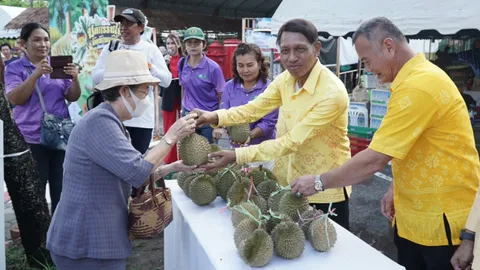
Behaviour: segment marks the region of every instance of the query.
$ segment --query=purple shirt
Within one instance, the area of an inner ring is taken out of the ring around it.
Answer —
[[[188,112],[196,108],[208,111],[213,111],[219,109],[218,94],[223,91],[225,84],[225,80],[221,69],[218,64],[205,55],[204,55],[200,63],[197,67],[193,68],[188,64],[189,56],[185,57],[183,71],[179,64],[183,61],[179,61],[178,67],[179,73],[179,80],[184,89],[184,97],[182,103],[183,106]]]
[[[35,88],[32,94],[25,104],[21,105],[16,105],[13,111],[13,117],[19,129],[28,144],[40,144],[40,131],[41,121],[43,114],[43,110],[36,90]],[[50,79],[50,75],[46,74],[38,79],[37,83],[42,93],[47,112],[60,117],[69,118],[68,108],[65,101],[65,97],[72,84],[72,80],[68,79]],[[32,73],[37,67],[31,63],[27,57],[23,57],[19,61],[15,61],[6,66],[5,75],[6,93],[10,92],[16,87],[23,83],[30,75],[26,68],[29,67]]]
[[[257,83],[251,91],[249,92],[243,87],[241,83],[237,83],[232,79],[226,83],[225,88],[222,95],[222,99],[221,108],[226,109],[239,106],[246,104],[264,92],[264,91],[270,83],[270,80],[265,83],[261,80],[257,81]],[[266,115],[262,118],[255,122],[250,124],[250,129],[252,130],[257,127],[263,130],[264,135],[256,138],[251,141],[248,145],[254,145],[259,144],[264,141],[276,138],[276,126],[278,115],[278,109],[275,110]],[[234,147],[238,147],[238,145],[231,145]]]

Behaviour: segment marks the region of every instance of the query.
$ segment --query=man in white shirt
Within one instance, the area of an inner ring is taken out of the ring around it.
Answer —
[[[149,62],[150,70],[151,74],[160,80],[160,86],[164,87],[168,87],[172,81],[172,76],[166,64],[163,56],[159,49],[154,44],[141,39],[141,36],[147,23],[146,17],[139,9],[127,8],[120,14],[114,17],[114,21],[121,23],[121,40],[117,49],[122,49],[138,51],[144,54]],[[150,105],[142,116],[124,122],[131,136],[133,146],[142,154],[146,152],[151,141],[153,128],[155,124],[154,95],[153,91],[149,91],[150,101]],[[105,59],[110,52],[110,46],[105,46],[100,56],[92,73],[92,78],[95,84],[100,83],[103,79],[105,63]],[[124,63],[117,63],[120,65]]]
[[[121,23],[121,39],[116,49],[121,49],[137,51],[145,55],[149,63],[149,68],[152,75],[160,80],[160,86],[167,87],[171,84],[172,76],[167,66],[163,56],[159,49],[152,43],[141,39],[141,36],[147,23],[147,18],[139,9],[127,8],[120,14],[114,17],[114,21]],[[125,125],[130,135],[133,147],[143,154],[147,151],[152,137],[152,133],[155,123],[154,95],[154,91],[149,91],[149,96],[151,101],[149,106],[143,114],[139,117],[133,118],[124,122]],[[101,82],[104,76],[105,61],[107,56],[112,49],[112,43],[106,46],[101,53],[92,74],[92,78],[95,85]],[[121,65],[124,63],[117,63]]]

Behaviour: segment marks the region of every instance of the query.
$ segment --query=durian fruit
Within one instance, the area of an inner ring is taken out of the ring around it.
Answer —
[[[255,168],[251,170],[247,176],[250,178],[251,177],[253,177],[253,180],[256,187],[258,187],[259,184],[267,180],[276,180],[276,178],[273,173],[269,170],[262,167],[264,166],[261,165],[257,168]]]
[[[240,178],[239,180],[235,181],[227,193],[227,201],[229,202],[229,206],[232,207],[243,202],[247,200],[248,193],[250,185],[250,181],[248,179],[244,178]]]
[[[324,216],[315,220],[310,224],[308,232],[307,237],[311,244],[314,249],[321,252],[325,252],[330,250],[334,245],[336,243],[337,237],[336,229],[335,228],[327,216]]]
[[[234,239],[235,245],[237,249],[242,241],[247,239],[255,230],[260,228],[261,227],[258,221],[251,218],[246,218],[240,222],[235,228],[234,235]]]
[[[299,220],[299,215],[305,211],[310,208],[309,202],[307,198],[303,196],[299,198],[295,196],[292,192],[288,191],[290,192],[285,193],[281,198],[278,205],[280,214],[281,213],[287,215],[295,222]]]
[[[190,174],[192,175],[188,175],[182,183],[182,186],[180,186],[188,198],[189,196],[189,188],[192,181],[200,175],[197,174]]]
[[[304,250],[305,244],[305,236],[303,232],[297,223],[289,221],[290,222],[283,222],[275,226],[272,232],[272,237],[274,244],[274,248],[277,254],[281,257],[287,259],[295,259],[301,256]]]
[[[182,187],[184,183],[188,176],[192,175],[191,173],[181,172],[180,172],[176,175],[177,183],[179,186],[183,191],[183,187]]]
[[[248,139],[250,135],[250,126],[247,122],[246,124],[241,124],[233,126],[228,127],[226,128],[229,136],[232,141],[238,143],[245,143]]]
[[[227,201],[227,194],[229,190],[232,186],[236,180],[240,179],[240,173],[227,167],[221,170],[217,173],[216,182],[216,187],[219,195],[223,200]]]
[[[273,213],[274,212],[270,212],[270,217],[266,223],[266,229],[268,233],[271,233],[276,226],[282,222],[285,222],[292,221],[290,217],[286,215]]]
[[[272,193],[269,198],[267,202],[268,202],[268,206],[272,211],[277,212],[279,211],[279,203],[281,198],[287,193],[291,193],[291,192],[287,190],[283,190],[276,193]]]
[[[222,150],[220,146],[217,144],[211,144],[210,147],[211,147],[210,152],[212,153],[217,152]]]
[[[261,183],[257,186],[257,190],[260,196],[267,200],[269,199],[271,194],[279,189],[279,187],[276,181],[274,180],[267,180]]]
[[[209,142],[206,138],[196,133],[192,133],[178,142],[178,151],[181,158],[184,164],[188,166],[197,165],[197,166],[206,164],[208,161],[208,155],[211,149]]]
[[[252,195],[254,194],[250,195],[249,201],[250,201],[260,208],[262,214],[267,214],[268,212],[268,207],[267,202],[265,199],[258,195]]]
[[[256,205],[250,201],[248,202],[244,202],[240,204],[233,207],[232,210],[231,221],[232,219],[232,225],[235,227],[246,218],[251,218],[251,216],[255,217],[256,219],[260,220],[262,214],[260,208]],[[250,215],[246,214],[249,213]]]
[[[189,195],[193,202],[199,206],[206,205],[214,201],[217,196],[217,192],[211,176],[206,175],[202,175],[194,179],[189,186]]]
[[[274,247],[273,242],[271,237],[265,230],[261,229],[256,229],[247,239],[243,240],[240,244],[238,248],[240,256],[245,263],[251,267],[262,267],[268,264],[271,260],[273,256]]]
[[[324,214],[322,210],[318,210],[312,207],[302,213],[298,222],[306,237],[307,237],[310,224],[315,220],[319,218]]]

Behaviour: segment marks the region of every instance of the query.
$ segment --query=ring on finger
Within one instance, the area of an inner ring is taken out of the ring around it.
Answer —
[[[299,192],[298,192],[294,195],[298,198],[301,198],[302,196],[303,195]]]

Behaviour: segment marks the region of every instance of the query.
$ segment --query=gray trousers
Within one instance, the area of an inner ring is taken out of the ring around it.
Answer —
[[[57,255],[51,252],[51,256],[54,263],[58,270],[94,270],[92,269],[99,270],[126,270],[126,259],[95,259],[89,258],[73,259],[66,257]]]

